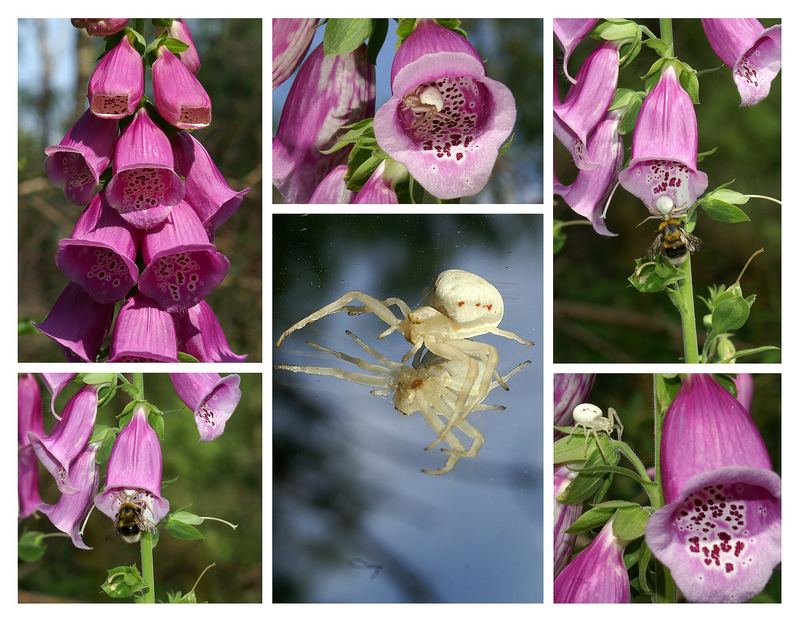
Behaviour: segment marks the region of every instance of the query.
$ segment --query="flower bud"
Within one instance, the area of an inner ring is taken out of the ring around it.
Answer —
[[[232,351],[219,322],[211,307],[203,300],[185,311],[173,314],[179,345],[179,350],[188,354],[202,362],[244,362],[248,355],[237,355]]]
[[[159,113],[168,123],[181,129],[197,129],[207,127],[212,121],[211,99],[199,81],[185,64],[163,45],[158,51],[158,57],[152,65],[154,102]]]
[[[240,378],[235,374],[220,378],[219,374],[211,373],[181,373],[169,375],[178,396],[194,414],[195,420],[201,441],[210,441],[219,437],[224,431],[226,423],[230,418],[237,406],[241,397],[241,392],[239,388]]]
[[[138,106],[144,93],[144,66],[141,56],[133,47],[127,35],[124,35],[116,46],[100,59],[89,82],[88,91],[88,99],[92,113],[102,118],[121,119],[133,114]]]

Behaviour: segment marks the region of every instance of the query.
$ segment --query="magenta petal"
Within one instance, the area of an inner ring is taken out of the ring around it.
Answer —
[[[590,170],[580,169],[573,184],[566,186],[554,180],[554,193],[561,196],[573,211],[589,220],[598,234],[609,236],[616,236],[607,229],[603,213],[606,202],[617,181],[617,176],[622,166],[624,155],[624,146],[622,138],[618,133],[619,121],[619,114],[612,112],[598,124],[589,140],[587,151],[589,159],[600,163],[598,167]]]
[[[225,425],[235,410],[241,397],[241,391],[239,387],[240,379],[238,375],[234,374],[221,378],[217,373],[181,373],[169,375],[178,396],[194,414],[201,441],[211,441],[223,434]]]
[[[572,424],[572,411],[578,404],[586,402],[595,380],[595,374],[565,374],[555,373],[554,378],[554,425],[565,426]]]
[[[169,29],[161,29],[160,34],[172,38],[179,40],[189,46],[186,50],[178,54],[180,60],[193,74],[197,74],[201,66],[201,62],[190,29],[183,19],[173,19]]]
[[[554,487],[554,507],[553,554],[554,576],[558,575],[568,563],[572,555],[577,537],[573,534],[566,534],[566,530],[571,527],[581,514],[583,504],[564,504],[558,501],[558,497],[565,491],[570,483],[577,473],[568,470],[566,466],[555,466],[553,475]]]
[[[23,519],[28,517],[40,509],[43,502],[38,490],[39,480],[38,459],[30,446],[26,446],[19,451],[18,456],[18,518]]]
[[[655,557],[669,568],[676,583],[688,601],[709,603],[742,602],[753,597],[763,589],[781,558],[781,478],[770,470],[737,466],[721,468],[696,475],[689,480],[672,502],[652,515],[647,526],[646,540]]]
[[[357,193],[353,202],[355,204],[398,204],[397,196],[390,181],[385,178],[386,161],[382,161],[359,192]]]
[[[173,208],[166,222],[157,230],[148,232],[142,239],[142,255],[146,266],[139,279],[138,286],[141,293],[153,299],[164,309],[171,312],[187,309],[203,299],[220,284],[227,274],[230,266],[228,259],[209,242],[207,234],[196,214],[186,201],[182,201]]]
[[[309,204],[350,204],[354,193],[347,188],[344,178],[348,170],[347,165],[338,165],[332,169],[318,185],[309,199]]]
[[[148,506],[144,518],[155,526],[169,511],[169,502],[161,496],[162,464],[162,455],[158,436],[150,426],[143,406],[137,406],[134,411],[130,421],[117,436],[108,463],[105,489],[94,498],[96,508],[113,520],[117,515],[121,503],[126,498],[142,499]]]
[[[118,32],[127,25],[129,18],[74,18],[70,20],[74,27],[81,29],[85,29],[87,33],[92,36],[103,37],[109,36]]]
[[[185,177],[185,201],[189,203],[200,219],[208,233],[209,238],[213,239],[216,229],[231,217],[238,209],[245,195],[251,190],[247,188],[237,192],[230,187],[207,151],[199,141],[187,132],[178,132],[173,138],[173,151],[177,173]]]
[[[177,362],[177,345],[174,325],[171,316],[152,301],[139,292],[127,300],[120,310],[115,323],[109,358],[109,362]]]
[[[54,373],[40,373],[41,377],[45,384],[51,396],[50,408],[52,415],[58,420],[62,420],[55,410],[55,405],[57,398],[60,393],[71,381],[77,374],[75,373]]]
[[[44,322],[33,325],[41,332],[61,345],[68,360],[77,361],[94,362],[111,324],[114,312],[114,304],[101,304],[93,299],[77,284],[69,283],[59,296]]]
[[[19,377],[18,384],[18,447],[22,448],[30,444],[29,433],[42,437],[46,435],[44,428],[40,386],[32,374],[24,374]]]
[[[554,580],[554,603],[630,603],[630,584],[628,574],[623,561],[624,546],[618,542],[613,533],[613,517],[605,525],[597,537],[570,562]]]
[[[83,205],[89,202],[99,182],[99,178],[108,166],[113,155],[118,131],[118,121],[96,117],[90,110],[86,110],[66,134],[58,146],[50,146],[44,149],[47,156],[45,163],[46,172],[51,181],[63,186],[64,194],[72,203]]]
[[[124,35],[116,46],[100,59],[89,82],[88,91],[88,98],[91,110],[95,115],[103,118],[122,119],[134,113],[144,93],[144,65],[141,57],[131,44],[127,35]]]
[[[744,409],[750,412],[754,388],[754,382],[752,374],[736,374],[733,378],[736,385],[737,393],[737,401],[742,405]]]
[[[570,152],[576,165],[580,169],[588,170],[599,166],[601,162],[590,158],[587,151],[589,135],[605,116],[617,86],[619,63],[619,51],[614,43],[605,43],[599,47],[588,57],[579,70],[575,84],[571,86],[563,102],[559,101],[557,85],[554,83],[554,107],[553,128],[555,136]]]
[[[89,445],[83,451],[73,462],[69,474],[70,484],[77,489],[77,493],[62,494],[55,505],[43,504],[39,510],[49,518],[51,522],[56,528],[69,535],[75,547],[86,550],[92,549],[85,544],[81,536],[80,531],[83,521],[92,505],[94,496],[99,486],[99,467],[96,463],[97,446]]]
[[[571,55],[574,50],[588,33],[592,30],[598,19],[586,19],[564,18],[559,19],[553,18],[553,31],[557,39],[560,46],[564,52],[564,56],[562,65],[564,74],[571,83],[577,83],[569,74],[568,63]]]
[[[174,170],[174,158],[168,138],[153,121],[144,107],[137,112],[133,121],[120,137],[117,143],[114,162],[114,175],[108,184],[105,191],[109,204],[118,211],[125,221],[136,228],[149,229],[161,224],[167,217],[172,207],[184,197],[184,184]]]
[[[122,299],[136,282],[139,273],[136,264],[136,244],[131,231],[117,212],[108,205],[102,194],[98,194],[77,221],[71,237],[60,241],[56,255],[56,264],[68,278],[79,285],[96,301],[104,304],[113,303]]]
[[[231,349],[220,324],[211,307],[205,301],[201,301],[184,312],[173,314],[179,341],[179,349],[202,362],[244,362],[248,355],[237,355]]]
[[[314,190],[330,171],[346,159],[347,150],[325,155],[320,151],[331,148],[343,132],[343,126],[368,118],[374,114],[375,89],[375,67],[366,59],[366,46],[362,45],[351,53],[344,55],[325,55],[321,43],[303,63],[294,81],[284,104],[278,128],[272,144],[273,154],[273,183],[288,203],[307,203]]]
[[[29,437],[34,451],[41,462],[54,478],[60,492],[74,494],[80,490],[71,483],[70,468],[73,461],[84,449],[91,435],[96,417],[98,400],[97,387],[88,385],[80,389],[69,401],[64,409],[62,419],[55,427],[51,435],[42,437],[30,432]]]
[[[211,100],[205,89],[189,68],[174,54],[165,47],[161,47],[158,52],[159,56],[152,65],[154,101],[158,112],[167,122],[181,129],[197,129],[206,127],[211,123],[212,115]]]
[[[288,79],[305,56],[313,39],[319,19],[301,19],[273,18],[272,23],[272,86],[273,90]]]

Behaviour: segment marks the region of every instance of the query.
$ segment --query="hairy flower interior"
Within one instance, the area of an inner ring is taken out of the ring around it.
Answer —
[[[188,307],[201,299],[199,291],[203,284],[200,271],[213,268],[207,253],[203,251],[193,251],[164,256],[157,259],[152,270],[156,280],[158,288],[169,295],[172,301]]]
[[[692,170],[679,162],[667,160],[653,160],[638,163],[635,168],[635,172],[638,177],[645,174],[645,182],[654,200],[662,196],[670,196],[677,209],[686,206],[689,200],[688,191],[689,180]]]
[[[76,194],[80,194],[88,184],[94,184],[95,180],[84,157],[80,153],[68,152],[63,152],[56,155],[60,163],[61,171],[65,184],[65,190],[68,195]]]
[[[121,212],[126,213],[134,211],[139,211],[159,206],[163,201],[169,182],[170,170],[153,168],[142,168],[123,171],[119,173],[121,183],[123,188],[122,193],[122,203]]]
[[[180,123],[188,125],[205,126],[209,124],[211,120],[210,115],[210,109],[207,107],[186,107],[182,106],[180,110]]]
[[[93,113],[99,116],[111,116],[128,115],[128,95],[108,95],[96,94],[92,97],[91,108]]]

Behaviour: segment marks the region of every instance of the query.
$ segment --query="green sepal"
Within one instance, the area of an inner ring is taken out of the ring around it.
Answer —
[[[116,381],[117,377],[115,373],[88,373],[82,375],[81,379],[84,384],[91,385],[107,385]]]
[[[193,604],[197,603],[196,595],[194,591],[190,591],[184,595],[179,591],[173,592],[167,592],[167,603],[175,604],[179,604],[184,603]]]
[[[117,428],[98,424],[94,426],[93,432],[89,440],[90,443],[100,443],[96,456],[96,461],[99,465],[105,463],[109,458],[113,445],[120,430]]]
[[[178,361],[184,363],[200,363],[199,359],[187,353],[183,352],[178,352]]]
[[[180,512],[171,514],[166,518],[163,529],[173,537],[179,540],[191,541],[202,540],[206,537],[196,528],[196,525],[183,521],[181,517],[176,517]]]
[[[563,221],[554,218],[553,225],[553,255],[558,254],[563,248],[567,240],[567,236],[563,229]]]
[[[743,357],[752,355],[759,354],[769,351],[776,351],[780,350],[780,347],[769,345],[765,346],[760,346],[755,348],[751,348],[737,351],[731,358],[731,361],[736,360]]]
[[[624,542],[628,542],[644,536],[650,515],[646,509],[638,505],[617,510],[612,525],[614,535],[620,540]]]
[[[325,28],[323,47],[325,55],[345,55],[357,49],[371,34],[373,27],[373,20],[368,18],[330,18]]]
[[[101,586],[102,591],[111,598],[119,599],[128,598],[141,593],[148,587],[143,578],[136,565],[129,566],[120,566],[108,570],[107,578]]]
[[[44,541],[44,533],[37,531],[27,531],[22,534],[18,541],[18,558],[25,562],[35,562],[41,559],[46,552],[47,547]]]
[[[613,509],[607,509],[596,507],[583,513],[569,528],[564,531],[568,534],[580,534],[602,526],[609,520],[614,513]]]
[[[165,422],[162,414],[154,412],[151,412],[147,418],[150,425],[156,433],[160,441],[164,442],[165,434]]]
[[[619,460],[619,454],[616,449],[612,448],[611,440],[607,434],[601,433],[597,436],[601,447],[594,450],[586,460],[583,469],[577,470],[577,475],[569,484],[562,494],[558,497],[558,501],[564,504],[575,504],[587,501],[596,493],[606,479],[607,472],[603,471],[591,470],[591,468],[600,468],[604,464],[615,465]],[[583,445],[583,435],[579,442]],[[595,442],[593,436],[590,441]],[[605,453],[608,460],[603,457]]]
[[[717,152],[718,148],[719,147],[715,146],[708,150],[698,153],[697,158],[697,162],[699,163],[703,161],[708,157],[711,156]]]
[[[629,283],[637,290],[644,293],[653,293],[662,291],[684,279],[686,275],[678,268],[674,266],[659,256],[654,260],[649,260],[646,258],[637,258],[635,262],[635,268],[633,273],[628,279]]]

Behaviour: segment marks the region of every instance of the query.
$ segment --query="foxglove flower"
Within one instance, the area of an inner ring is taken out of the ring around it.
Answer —
[[[64,409],[62,419],[55,427],[51,435],[42,437],[29,430],[28,436],[37,457],[54,478],[61,493],[75,494],[81,489],[74,485],[70,472],[72,463],[84,449],[91,435],[96,417],[98,401],[97,387],[87,384],[71,398]]]
[[[347,204],[351,203],[354,193],[348,189],[344,178],[348,170],[347,165],[338,165],[331,170],[319,184],[314,191],[309,200],[309,204]]]
[[[124,35],[116,46],[100,59],[89,82],[88,91],[88,99],[92,113],[102,118],[121,119],[134,113],[142,98],[144,91],[144,68],[142,57],[133,47],[127,35]]]
[[[555,466],[553,475],[554,487],[554,513],[553,548],[554,576],[558,575],[568,563],[573,552],[577,537],[573,534],[569,534],[565,531],[572,526],[581,514],[582,504],[562,504],[558,499],[566,489],[576,474],[564,466]]]
[[[139,292],[127,300],[120,310],[115,323],[109,358],[109,362],[177,362],[177,348],[174,324],[170,315],[151,300]]]
[[[34,325],[38,330],[58,343],[62,348],[68,361],[73,362],[94,362],[100,350],[102,343],[110,328],[114,312],[114,304],[101,304],[90,297],[81,287],[74,283],[69,283],[59,296],[50,312],[44,321]]]
[[[220,378],[219,374],[211,373],[180,373],[169,375],[178,396],[184,403],[193,412],[201,441],[211,441],[223,434],[227,422],[235,410],[241,397],[241,390],[239,389],[240,377],[235,374]]]
[[[555,136],[569,151],[577,167],[583,170],[590,170],[600,166],[604,162],[592,159],[588,152],[588,142],[590,134],[605,116],[616,90],[619,66],[619,53],[616,44],[609,42],[597,48],[587,59],[579,70],[575,84],[571,86],[563,102],[559,99],[557,87],[554,83],[554,107],[553,128]]]
[[[357,193],[353,202],[355,204],[397,204],[398,200],[391,181],[387,176],[386,169],[386,161],[382,161],[378,166],[364,185],[361,190]]]
[[[162,464],[162,454],[158,436],[148,423],[146,412],[144,406],[136,406],[130,421],[117,436],[108,462],[105,488],[94,499],[95,506],[108,517],[114,520],[123,502],[139,502],[145,505],[143,517],[148,524],[154,526],[169,512],[169,502],[161,496]]]
[[[79,218],[73,230],[71,237],[60,241],[56,255],[56,264],[68,278],[79,285],[96,301],[103,304],[113,303],[122,299],[136,282],[139,272],[135,261],[137,252],[133,234],[119,214],[108,205],[103,193],[96,196]]]
[[[162,28],[158,30],[160,35],[179,40],[189,47],[178,54],[180,61],[190,70],[192,74],[197,74],[201,66],[201,62],[190,29],[183,19],[173,19],[169,28]]]
[[[319,19],[300,19],[274,18],[272,22],[272,51],[273,55],[272,74],[272,82],[273,90],[288,79],[305,56],[313,39]]]
[[[711,46],[717,55],[733,71],[733,78],[740,95],[742,106],[751,106],[757,104],[768,96],[772,82],[780,71],[781,65],[781,26],[778,25],[765,29],[757,19],[701,19],[702,25]]]
[[[330,171],[346,159],[347,150],[325,155],[320,152],[332,147],[343,132],[342,127],[374,115],[375,95],[375,69],[366,56],[366,46],[362,45],[352,52],[344,55],[325,55],[321,43],[302,64],[285,101],[277,131],[273,141],[273,183],[287,203],[307,203],[314,190]]]
[[[207,231],[209,238],[213,239],[216,229],[231,217],[238,209],[250,189],[246,188],[240,191],[236,191],[230,187],[207,151],[199,141],[187,132],[178,132],[173,139],[173,151],[177,173],[185,177],[185,200],[192,207]]]
[[[642,200],[652,214],[656,216],[663,216],[664,208],[661,202],[658,209],[655,202],[663,197],[669,198],[669,207],[679,214],[689,208],[707,188],[708,182],[706,174],[697,170],[698,130],[693,104],[689,96],[680,84],[674,68],[671,64],[662,74],[658,83],[645,98],[639,113],[633,136],[632,158],[627,168],[620,173],[619,182],[626,190]]]
[[[71,381],[77,374],[75,373],[54,373],[44,373],[40,374],[51,396],[50,408],[51,412],[56,419],[60,421],[61,417],[55,412],[55,405],[57,398],[60,393]]]
[[[52,182],[62,185],[64,193],[68,200],[75,204],[84,205],[88,203],[98,185],[101,174],[107,169],[112,157],[117,137],[118,127],[118,120],[101,118],[94,115],[91,110],[86,110],[66,134],[58,146],[50,146],[44,149],[47,156],[45,163],[46,173]]]
[[[624,545],[613,535],[613,517],[605,525],[595,539],[566,566],[554,580],[554,603],[630,603],[630,582],[623,560]]]
[[[38,460],[31,446],[29,433],[43,438],[46,434],[44,430],[40,388],[34,376],[29,373],[20,377],[18,383],[18,498],[19,518],[23,519],[30,516],[39,509],[42,502],[38,488],[39,481],[38,466]]]
[[[79,29],[85,29],[87,33],[92,36],[103,37],[109,36],[118,32],[126,26],[130,18],[72,18],[71,22],[73,26]]]
[[[163,226],[144,235],[142,239],[142,255],[146,266],[139,279],[138,288],[141,293],[153,299],[164,309],[170,312],[184,310],[194,305],[214,290],[226,276],[230,266],[229,262],[208,239],[205,229],[190,205],[183,201],[175,206]]]
[[[554,378],[554,424],[558,426],[572,425],[572,411],[577,405],[586,401],[594,383],[595,374],[563,374],[555,373]]]
[[[237,355],[231,349],[220,324],[211,307],[205,301],[201,301],[184,312],[173,314],[180,351],[187,353],[202,362],[244,362],[248,355]]]
[[[174,54],[164,46],[158,49],[158,57],[152,65],[154,102],[159,113],[168,123],[182,129],[197,129],[207,127],[211,122],[212,117],[211,100],[205,89],[189,68]]]
[[[62,494],[56,504],[43,504],[39,510],[49,518],[51,522],[56,528],[69,535],[75,547],[86,550],[92,549],[82,539],[80,531],[82,523],[93,503],[93,499],[99,485],[99,467],[96,462],[97,445],[90,444],[77,457],[72,464],[69,474],[70,484],[77,489],[77,493]]]
[[[24,519],[30,516],[41,508],[43,501],[39,493],[39,478],[38,459],[30,446],[28,446],[19,451],[18,458],[18,507],[19,511],[18,518]]]
[[[465,38],[430,19],[418,20],[415,30],[401,44],[394,58],[391,73],[392,96],[377,113],[374,124],[375,136],[380,147],[394,159],[405,165],[412,176],[430,193],[439,199],[450,199],[473,195],[485,188],[501,148],[513,129],[516,117],[515,101],[511,91],[503,84],[487,77],[484,65],[477,51]]]
[[[554,179],[554,193],[561,196],[573,211],[589,220],[598,234],[609,236],[615,235],[607,229],[603,213],[607,201],[617,181],[617,177],[624,159],[624,146],[622,138],[618,133],[620,114],[616,112],[609,112],[604,120],[599,123],[589,139],[587,154],[589,159],[600,163],[598,167],[590,170],[580,169],[575,180],[571,185],[564,185]]]
[[[737,393],[736,397],[740,404],[749,412],[750,410],[753,396],[754,384],[753,376],[750,374],[736,374],[734,377],[734,382],[736,386]]]
[[[564,74],[570,82],[575,83],[577,82],[569,75],[568,64],[571,54],[587,34],[591,31],[598,20],[597,19],[553,18],[553,30],[558,42],[564,53],[563,63],[562,65]]]
[[[109,204],[118,211],[125,221],[136,228],[150,229],[165,221],[172,207],[184,198],[184,184],[174,170],[174,158],[168,138],[150,117],[146,109],[142,108],[137,112],[133,121],[119,138],[116,148],[114,162],[114,175],[108,184],[105,193]]]
[[[697,602],[740,602],[750,598],[762,590],[780,559],[781,540],[781,480],[773,471],[767,449],[749,414],[736,399],[717,383],[710,374],[688,375],[665,415],[661,444],[662,482],[667,505],[652,515],[647,527],[646,540],[655,557],[666,565],[686,599]]]

